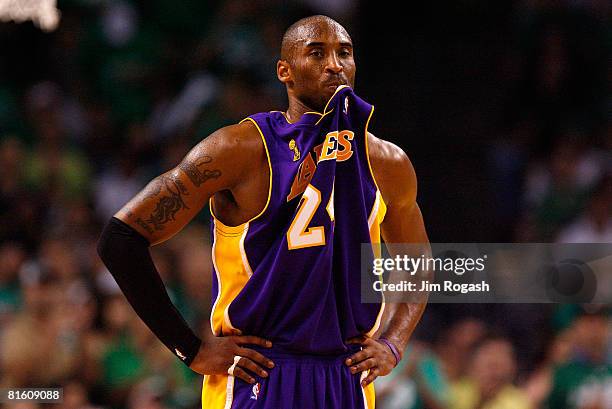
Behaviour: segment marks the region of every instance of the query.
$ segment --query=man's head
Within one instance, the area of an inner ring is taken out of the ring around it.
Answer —
[[[333,94],[338,85],[345,84],[353,87],[356,69],[353,54],[352,40],[346,30],[334,20],[326,16],[316,15],[299,20],[288,28],[283,37],[281,49],[281,58],[277,64],[277,75],[280,81],[286,85],[289,98],[295,98],[312,110],[321,111],[327,101]]]
[[[491,336],[482,340],[475,348],[472,357],[472,361],[468,372],[470,377],[478,386],[482,397],[486,400],[491,398],[497,394],[503,387],[511,383],[516,373],[516,360],[513,347],[509,340],[505,338],[497,336]]]
[[[572,324],[573,338],[576,352],[580,354],[583,359],[587,358],[590,362],[598,364],[605,361],[609,343],[610,337],[609,327],[610,323],[606,310],[601,310],[596,312],[590,313],[583,311]]]

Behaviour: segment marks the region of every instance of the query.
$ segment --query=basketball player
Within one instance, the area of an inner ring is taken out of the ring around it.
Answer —
[[[100,238],[99,253],[137,313],[168,348],[195,371],[204,375],[202,408],[374,408],[373,379],[389,373],[396,366],[424,308],[424,303],[394,305],[383,315],[384,303],[365,304],[360,301],[361,244],[386,242],[423,243],[428,241],[416,196],[416,177],[409,159],[401,149],[372,135],[366,130],[374,108],[352,92],[356,71],[351,38],[342,26],[326,16],[313,16],[296,22],[285,33],[277,69],[278,79],[286,86],[289,103],[287,111],[259,113],[213,133],[192,149],[178,166],[153,180],[111,219]],[[190,329],[169,300],[147,248],[168,239],[184,227],[209,201],[212,215],[214,303],[211,316],[212,339],[202,341]]]

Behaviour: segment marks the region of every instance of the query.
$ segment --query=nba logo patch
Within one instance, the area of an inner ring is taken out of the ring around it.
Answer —
[[[253,385],[251,394],[250,399],[257,400],[258,400],[258,396],[260,392],[260,385],[259,383],[255,383],[257,384]]]
[[[349,102],[348,100],[348,96],[346,96],[344,102],[344,107],[343,112],[346,116],[348,113],[348,106]]]

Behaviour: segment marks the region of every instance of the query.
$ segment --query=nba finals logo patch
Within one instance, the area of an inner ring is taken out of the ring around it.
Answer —
[[[257,384],[253,385],[251,394],[250,399],[257,400],[258,400],[258,396],[260,392],[260,383],[255,383]]]
[[[294,139],[291,139],[289,142],[289,149],[293,151],[294,155],[293,160],[294,162],[299,160],[301,156],[300,152]]]

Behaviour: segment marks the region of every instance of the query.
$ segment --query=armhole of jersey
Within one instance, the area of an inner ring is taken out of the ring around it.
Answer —
[[[365,129],[365,145],[366,155],[371,177],[376,189],[376,197],[369,216],[368,222],[371,238],[372,240],[372,231],[373,229],[377,230],[377,238],[372,241],[373,249],[377,257],[380,257],[381,252],[380,247],[382,239],[380,230],[380,226],[386,214],[387,208],[373,171],[369,155],[369,146],[368,127],[374,111],[374,106],[372,105],[371,111],[366,122]],[[386,305],[384,293],[381,293],[382,297],[381,305],[374,324],[372,328],[368,331],[366,335],[371,337],[377,332],[380,327],[381,322],[385,309]],[[370,391],[370,396],[367,396],[364,392],[364,398],[370,398],[367,402],[373,401],[372,391]],[[383,280],[382,276],[380,276],[381,283]],[[376,250],[378,247],[378,253]]]
[[[373,104],[365,126],[365,145],[366,157],[371,177],[377,191],[377,196],[380,195],[379,199],[380,201],[380,205],[382,208],[381,215],[379,223],[383,220],[386,213],[386,204],[382,196],[382,193],[377,182],[372,168],[370,159],[369,154],[369,144],[368,129],[370,121],[374,112],[374,107]]]
[[[271,158],[267,144],[264,135],[256,121],[249,117],[248,117],[239,122],[239,124],[249,121],[254,124],[259,133],[264,146],[268,163],[269,171],[269,186],[267,199],[266,203],[264,207],[258,214],[246,221],[237,226],[228,226],[221,222],[216,215],[214,209],[214,195],[210,197],[209,202],[209,207],[211,215],[214,219],[229,228],[237,227],[241,227],[252,222],[257,219],[264,214],[268,207],[271,200],[272,191],[273,175],[272,165]]]
[[[365,129],[365,145],[366,157],[370,174],[372,178],[373,182],[377,189],[378,190],[380,191],[379,187],[376,180],[371,164],[369,153],[369,144],[368,129],[370,121],[374,112],[374,106],[372,106],[370,113],[366,122]]]

